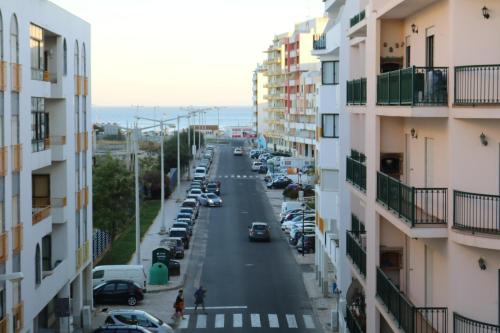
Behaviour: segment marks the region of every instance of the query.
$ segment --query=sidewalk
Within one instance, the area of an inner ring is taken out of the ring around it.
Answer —
[[[302,272],[303,281],[308,295],[311,300],[312,306],[315,313],[325,332],[332,332],[331,325],[331,311],[337,309],[337,299],[333,297],[325,297],[316,279],[315,266],[315,254],[306,254],[303,256],[294,249],[290,248],[294,257]],[[270,190],[266,189],[266,194],[273,209],[274,214],[276,218],[276,222],[279,223],[279,215],[281,208],[281,204],[283,200],[282,190]]]
[[[169,235],[160,235],[161,226],[162,226],[161,216],[159,213],[149,228],[141,241],[140,249],[141,251],[141,263],[144,267],[147,276],[147,280],[149,283],[149,273],[152,263],[152,251],[159,247],[161,239]],[[179,209],[180,199],[185,197],[185,193],[190,183],[187,181],[181,181],[180,187],[175,189],[169,199],[165,200],[163,216],[164,214],[165,227],[167,231],[172,225]],[[159,291],[176,289],[180,288],[184,283],[186,276],[186,272],[189,262],[190,255],[187,252],[184,259],[180,260],[181,266],[181,270],[180,275],[171,277],[167,285],[147,285],[148,292],[159,292]],[[129,263],[130,264],[136,264],[137,255],[135,251]]]

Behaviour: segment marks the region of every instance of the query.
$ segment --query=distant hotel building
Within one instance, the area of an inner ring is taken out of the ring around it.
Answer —
[[[0,282],[0,332],[41,332],[47,330],[64,332],[82,329],[82,323],[88,324],[92,305],[92,269],[91,260],[92,208],[91,120],[90,111],[90,25],[48,1],[34,0],[1,0],[0,5],[0,201],[0,275],[5,274],[6,282]],[[60,318],[55,314],[56,304],[68,305],[69,317]],[[16,272],[22,272],[23,279],[15,279]]]

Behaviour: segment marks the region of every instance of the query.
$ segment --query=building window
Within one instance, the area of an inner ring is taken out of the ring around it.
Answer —
[[[41,283],[41,259],[40,248],[39,244],[36,245],[35,258],[35,281],[37,285]]]
[[[329,138],[338,138],[339,136],[339,114],[322,114],[322,137]]]
[[[18,26],[17,19],[16,15],[12,15],[11,21],[10,32],[11,36],[10,37],[10,58],[12,63],[19,63],[19,47],[18,30]]]
[[[31,78],[34,80],[44,80],[44,50],[43,29],[35,25],[31,24],[30,27],[30,43],[31,65]]]
[[[434,35],[432,35],[427,37],[426,38],[426,66],[429,67],[433,67],[434,61]]]
[[[335,170],[321,169],[321,190],[326,191],[331,191],[329,192],[338,191],[339,189],[339,174],[338,170]]]
[[[326,61],[322,62],[322,84],[325,85],[337,85],[339,82],[338,77],[339,79],[339,62],[337,61]]]
[[[45,111],[44,98],[32,97],[31,101],[32,125],[32,151],[35,152],[42,151],[48,148],[47,141],[49,134],[49,115]]]
[[[66,76],[67,74],[67,46],[66,39],[64,39],[63,42],[63,75]]]

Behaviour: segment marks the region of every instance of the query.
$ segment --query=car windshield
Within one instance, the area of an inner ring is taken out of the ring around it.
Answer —
[[[191,192],[194,194],[201,194],[201,190],[199,189],[193,189]]]
[[[171,231],[170,234],[171,237],[183,237],[185,236],[185,232],[183,231],[177,230],[175,231]]]
[[[214,194],[210,193],[206,195],[208,196],[207,197],[211,199],[215,199],[219,197],[218,196]]]
[[[266,230],[267,226],[266,225],[256,224],[253,227],[254,230]]]
[[[209,184],[207,187],[207,188],[212,189],[216,189],[217,187],[217,185],[215,184]]]
[[[145,313],[145,317],[150,321],[156,324],[161,326],[163,323],[163,321],[158,318],[154,317],[155,316],[148,314],[150,313]]]

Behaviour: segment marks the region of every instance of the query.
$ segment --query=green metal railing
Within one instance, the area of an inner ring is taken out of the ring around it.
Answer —
[[[350,333],[365,333],[366,331],[360,324],[357,319],[356,317],[348,306],[347,308],[346,306],[346,324],[348,328]]]
[[[377,105],[447,105],[448,101],[448,67],[418,67],[414,66],[408,68],[379,74],[377,77]]]
[[[408,333],[416,333],[431,332],[446,333],[448,325],[447,320],[447,307],[416,307],[399,289],[379,267],[377,267],[377,295],[387,307],[388,312],[392,314],[401,329]]]
[[[363,233],[365,232],[365,228],[364,224],[360,221],[356,215],[352,214],[351,215],[351,231],[356,234]]]
[[[492,234],[500,234],[500,196],[474,193],[459,191],[455,190],[453,194],[454,207],[453,226],[455,228],[473,232],[476,232]]]
[[[356,186],[365,193],[366,191],[366,165],[350,157],[346,157],[346,180]]]
[[[447,188],[417,188],[407,185],[396,179],[378,171],[377,174],[377,200],[413,227],[417,225],[438,225],[447,226]]]
[[[458,314],[454,312],[453,315],[453,332],[456,333],[500,333],[500,326],[498,325],[490,324],[482,322],[467,318]]]
[[[352,27],[361,21],[365,18],[366,14],[365,10],[363,10],[357,14],[350,19],[350,27]]]
[[[367,93],[366,78],[361,78],[355,80],[347,81],[347,105],[366,105],[366,97]]]
[[[458,105],[496,104],[500,104],[500,64],[495,64],[493,65],[485,65],[459,66],[455,67],[455,74],[454,79],[455,83],[454,88],[454,103]]]
[[[361,234],[360,232],[352,231],[346,231],[346,253],[348,257],[350,257],[353,262],[359,270],[362,276],[366,277],[366,252],[363,248],[358,238]]]
[[[326,49],[326,35],[327,34],[323,33],[319,35],[315,35],[313,41],[313,49],[316,50],[321,50]]]

